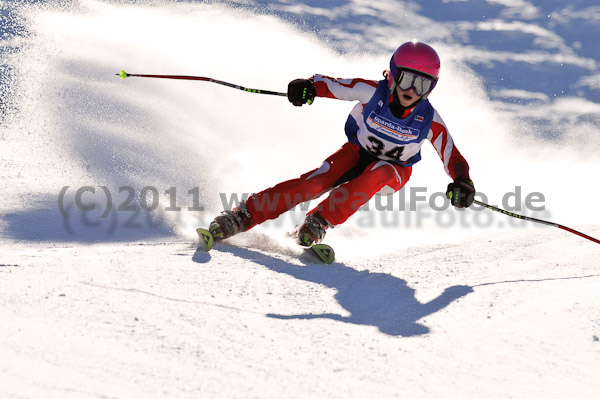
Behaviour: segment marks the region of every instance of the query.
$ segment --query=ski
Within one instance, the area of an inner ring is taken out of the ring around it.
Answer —
[[[207,230],[203,228],[197,228],[196,230],[199,237],[199,246],[207,252],[211,250],[213,248],[214,242],[214,238],[212,234]]]
[[[335,253],[332,247],[326,244],[319,243],[321,244],[315,244],[310,247],[305,247],[306,250],[312,250],[312,253],[316,254],[318,258],[322,260],[326,264],[332,264],[335,258]]]
[[[321,244],[315,244],[309,247],[301,247],[305,250],[308,251],[320,259],[323,263],[328,264],[332,264],[335,258],[335,253],[332,247],[326,244],[319,243]],[[200,248],[207,252],[211,250],[214,246],[215,240],[212,234],[207,229],[201,228],[197,228],[196,230],[199,237],[199,244],[198,248]]]

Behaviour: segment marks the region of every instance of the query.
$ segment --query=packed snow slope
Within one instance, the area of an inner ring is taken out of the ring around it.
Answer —
[[[343,127],[352,103],[318,98],[312,106],[292,107],[284,97],[247,93],[212,83],[117,77],[118,72],[205,76],[258,89],[285,91],[289,80],[318,73],[339,77],[380,78],[396,45],[415,38],[433,44],[442,58],[442,77],[430,99],[450,128],[456,144],[471,165],[471,175],[482,199],[509,210],[561,223],[600,238],[600,217],[595,205],[600,195],[600,111],[598,6],[592,2],[462,1],[254,1],[202,2],[81,0],[77,1],[0,1],[1,171],[0,238],[0,396],[12,398],[83,397],[137,398],[160,397],[342,397],[594,397],[600,390],[599,245],[561,230],[534,225],[483,209],[452,210],[442,197],[449,180],[434,150],[426,144],[405,190],[390,197],[378,196],[343,225],[329,231],[326,241],[337,249],[336,263],[325,267],[284,238],[315,201],[217,247],[210,255],[196,250],[195,227],[206,225],[214,215],[240,198],[316,167],[345,142]]]

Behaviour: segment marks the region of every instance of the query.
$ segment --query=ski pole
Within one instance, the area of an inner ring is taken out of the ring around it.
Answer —
[[[510,212],[503,209],[499,208],[493,206],[477,200],[473,200],[475,204],[480,205],[486,208],[509,216],[520,219],[534,222],[550,226],[559,228],[587,239],[596,243],[600,244],[600,240],[565,226],[555,223],[526,216]]]
[[[130,77],[158,78],[163,79],[191,80],[211,82],[240,90],[247,92],[259,94],[282,96],[287,96],[286,93],[270,91],[266,90],[258,89],[252,89],[248,88],[235,84],[214,79],[213,78],[196,76],[167,75],[159,75],[137,74],[130,74],[122,71],[115,76],[119,76],[123,79]]]

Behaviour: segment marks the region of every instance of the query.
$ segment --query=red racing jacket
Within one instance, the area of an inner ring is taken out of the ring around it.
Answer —
[[[351,112],[346,123],[345,129],[348,140],[359,145],[378,158],[404,166],[411,166],[421,159],[420,151],[424,141],[428,140],[434,147],[443,163],[446,173],[454,180],[458,178],[469,179],[469,165],[456,147],[443,120],[427,99],[423,99],[412,108],[406,110],[401,119],[394,116],[388,108],[393,97],[386,80],[378,81],[359,79],[338,79],[316,74],[311,79],[316,87],[316,96],[358,102]]]

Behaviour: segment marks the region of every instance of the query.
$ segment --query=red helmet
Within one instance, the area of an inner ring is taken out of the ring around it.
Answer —
[[[396,82],[399,77],[401,70],[410,70],[432,78],[435,82],[439,79],[440,65],[440,60],[438,55],[434,49],[425,43],[417,42],[408,42],[401,45],[393,54],[390,61],[390,72],[388,76],[390,90],[394,88]]]

